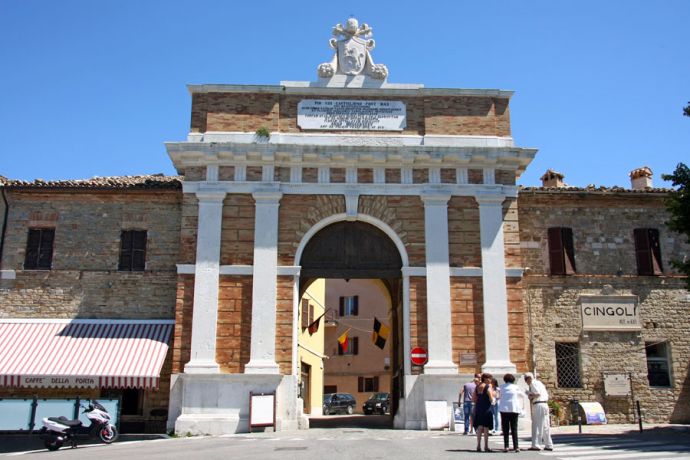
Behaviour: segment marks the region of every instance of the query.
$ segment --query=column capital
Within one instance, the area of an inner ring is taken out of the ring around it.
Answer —
[[[502,205],[507,197],[503,194],[493,193],[485,193],[479,192],[473,196],[480,206]]]
[[[279,204],[280,201],[283,195],[281,192],[277,191],[268,190],[266,191],[256,191],[251,194],[257,204]]]
[[[425,193],[420,195],[420,197],[424,203],[425,206],[447,206],[449,199],[450,201],[451,195],[448,193]]]
[[[225,198],[227,194],[225,191],[211,190],[198,190],[195,194],[199,202],[222,202]]]

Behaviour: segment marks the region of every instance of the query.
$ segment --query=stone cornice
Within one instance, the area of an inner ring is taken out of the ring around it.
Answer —
[[[187,85],[190,94],[217,93],[250,93],[283,94],[332,96],[397,96],[420,97],[447,96],[488,97],[510,99],[515,92],[511,90],[487,89],[441,88],[425,88],[418,85],[393,85],[389,87],[371,88],[356,88],[348,87],[344,88],[317,86],[311,86],[310,82],[284,82],[284,85],[249,85],[215,84]]]

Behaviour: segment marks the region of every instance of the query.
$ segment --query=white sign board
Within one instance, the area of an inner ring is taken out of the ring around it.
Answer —
[[[584,295],[580,297],[583,330],[610,330],[614,331],[637,330],[641,329],[639,318],[639,314],[636,296],[592,296]]]
[[[427,430],[441,429],[449,427],[449,412],[446,401],[425,401]]]
[[[365,100],[303,100],[298,103],[297,123],[300,128],[306,130],[350,130],[373,131],[402,131],[406,126],[406,105],[401,101]]]
[[[631,394],[630,381],[627,375],[623,374],[612,374],[608,375],[605,375],[604,380],[605,392],[607,396],[628,396]]]
[[[252,427],[256,426],[260,427],[271,426],[275,426],[275,393],[269,393],[265,394],[259,393],[250,393],[250,433]]]

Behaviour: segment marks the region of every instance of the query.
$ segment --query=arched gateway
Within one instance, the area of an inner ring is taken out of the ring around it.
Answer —
[[[373,40],[363,40],[371,30],[353,20],[334,29],[334,60],[319,66],[317,82],[282,82],[280,86],[192,85],[191,131],[186,141],[166,144],[177,171],[184,175],[181,238],[169,427],[181,433],[229,433],[248,430],[249,392],[276,392],[276,429],[304,427],[297,385],[300,374],[297,347],[300,296],[311,278],[376,278],[385,280],[394,303],[401,310],[397,348],[400,367],[395,427],[425,428],[425,400],[456,401],[459,385],[478,369],[498,373],[524,370],[527,359],[525,324],[519,287],[521,277],[515,182],[537,151],[513,146],[508,106],[512,92],[498,90],[428,89],[420,85],[387,83],[388,68],[372,61]],[[412,366],[408,355],[412,347],[426,347],[429,360],[423,367]],[[357,63],[340,53],[362,57]]]

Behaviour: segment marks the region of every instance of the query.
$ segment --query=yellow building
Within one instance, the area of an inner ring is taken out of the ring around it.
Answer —
[[[326,286],[325,279],[318,279],[309,286],[300,300],[299,317],[300,329],[298,333],[298,358],[300,365],[299,385],[304,414],[317,415],[322,415],[323,393],[323,374],[325,315],[325,290]],[[314,322],[319,319],[318,323]]]

